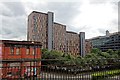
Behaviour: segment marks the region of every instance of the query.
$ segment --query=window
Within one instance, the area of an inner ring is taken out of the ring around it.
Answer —
[[[30,54],[30,48],[28,48],[27,47],[26,52],[27,55]]]
[[[20,54],[20,50],[19,46],[16,50],[16,55],[19,55]]]
[[[11,47],[10,52],[10,54],[14,54],[14,47]]]

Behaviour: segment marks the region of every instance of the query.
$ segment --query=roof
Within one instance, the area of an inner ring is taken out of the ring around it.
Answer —
[[[48,15],[47,13],[40,12],[36,11],[33,11],[28,15],[29,17],[32,13],[36,13]]]
[[[54,22],[54,24],[59,24],[57,25],[65,26],[65,27],[67,26],[60,23]]]
[[[120,32],[113,32],[115,33],[110,33],[109,36],[104,35],[106,36],[99,36],[88,39],[89,40],[100,39],[101,38],[110,37],[110,36],[119,34],[120,36]]]
[[[42,46],[41,42],[33,41],[21,41],[9,40],[0,40],[1,43],[6,44],[11,44],[24,45],[35,45]]]
[[[37,13],[44,14],[48,14],[46,13],[35,11],[31,12],[33,13]]]
[[[67,33],[78,34],[76,32],[68,31],[65,32]]]
[[[113,32],[115,33],[110,33],[110,36],[118,34],[120,34],[120,32]]]

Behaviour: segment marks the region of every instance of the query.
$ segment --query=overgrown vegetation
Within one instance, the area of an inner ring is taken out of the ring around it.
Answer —
[[[59,61],[46,62],[46,64],[52,64],[50,63],[55,64],[55,63],[59,64],[74,65],[86,66],[84,65],[90,65],[94,67],[94,66],[98,66],[98,64],[100,68],[101,67],[107,64],[112,63],[117,64],[120,62],[116,61],[119,57],[120,59],[120,50],[116,51],[114,51],[110,49],[106,52],[102,52],[102,51],[96,48],[95,48],[93,49],[92,49],[91,53],[89,53],[84,57],[82,57],[78,55],[77,57],[69,54],[60,52],[59,51],[55,51],[51,50],[53,51],[49,51],[46,49],[42,49],[42,59],[58,59]]]

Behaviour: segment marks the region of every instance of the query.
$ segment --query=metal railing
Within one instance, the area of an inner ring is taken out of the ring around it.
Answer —
[[[12,80],[16,79],[21,80],[99,80],[98,78],[101,76],[106,79],[113,80],[119,80],[120,78],[120,63],[118,63],[114,65],[113,63],[104,65],[105,66],[92,66],[87,64],[83,66],[77,65],[70,65],[62,64],[58,64],[60,60],[45,59],[40,60],[22,59],[20,60],[2,60],[2,66],[0,66],[1,73],[0,78],[3,80]],[[44,62],[56,62],[54,63],[44,64]],[[114,76],[110,74],[115,74],[115,76]],[[119,61],[118,59],[117,61]],[[102,78],[101,80],[103,80]]]

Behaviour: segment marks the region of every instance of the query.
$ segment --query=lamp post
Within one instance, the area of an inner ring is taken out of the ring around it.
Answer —
[[[33,51],[34,55],[33,53],[34,57],[34,61],[33,72],[33,77],[34,75],[33,80],[35,80],[36,73],[35,75],[36,71],[35,73],[36,69],[35,59],[36,53],[36,47],[34,42],[32,42],[34,45],[34,51],[33,49],[34,53]]]
[[[34,42],[31,43],[34,44],[34,61],[35,59],[35,55],[36,51],[35,48],[36,50]]]

